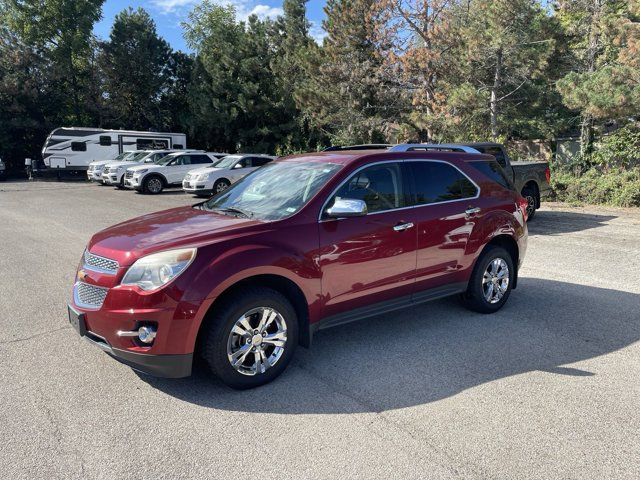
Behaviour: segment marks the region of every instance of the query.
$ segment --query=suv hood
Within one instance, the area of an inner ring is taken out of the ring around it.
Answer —
[[[231,235],[243,235],[245,228],[262,223],[256,220],[225,215],[202,210],[187,206],[153,213],[132,219],[105,229],[95,234],[91,239],[88,246],[89,251],[94,254],[117,260],[121,266],[129,266],[142,256],[165,250],[195,246],[201,246]]]
[[[152,163],[143,164],[139,163],[135,163],[135,166],[127,169],[130,170],[135,171],[144,169],[153,170],[159,170],[165,167],[163,166]]]
[[[195,175],[212,172],[215,171],[219,171],[224,170],[224,169],[213,167],[202,167],[195,169],[188,172],[190,175]]]
[[[105,164],[113,162],[113,160],[100,160],[98,161],[94,161],[89,164],[89,166],[94,166],[92,167],[100,166],[104,166]]]

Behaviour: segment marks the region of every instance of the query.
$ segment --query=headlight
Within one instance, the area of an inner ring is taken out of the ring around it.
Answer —
[[[197,250],[194,248],[165,251],[143,257],[136,261],[127,271],[121,283],[123,285],[136,285],[142,289],[148,291],[157,289],[165,285],[174,279],[188,267],[195,257]]]
[[[202,173],[197,176],[196,180],[201,181],[208,180],[210,174],[208,173]]]
[[[120,171],[124,169],[124,167],[120,166],[118,166],[117,169],[117,171]]]
[[[143,170],[138,170],[134,171],[134,174],[143,174],[147,172],[149,170],[147,169],[141,169]]]

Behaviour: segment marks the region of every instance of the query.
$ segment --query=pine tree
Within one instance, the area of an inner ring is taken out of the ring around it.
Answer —
[[[158,36],[154,22],[146,11],[142,9],[134,10],[130,8],[117,14],[108,41],[102,44],[102,51],[100,62],[105,78],[104,90],[107,96],[110,118],[109,122],[114,128],[147,129],[160,129],[163,124],[163,115],[161,111],[161,97],[168,85],[169,77],[169,61],[171,57],[171,50],[167,42]]]

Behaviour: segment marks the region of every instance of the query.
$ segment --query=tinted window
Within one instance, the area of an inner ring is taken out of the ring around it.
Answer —
[[[405,206],[402,184],[401,170],[399,164],[395,163],[385,163],[366,168],[358,172],[345,183],[334,196],[334,201],[336,197],[362,200],[367,204],[368,212],[376,212],[388,210]],[[329,207],[334,203],[331,201],[328,206]]]
[[[271,158],[259,157],[253,157],[251,162],[253,167],[259,167],[268,163],[271,162]]]
[[[193,155],[195,156],[191,156],[191,164],[207,164],[212,163],[212,161],[208,156],[204,155]]]
[[[473,197],[477,194],[477,189],[473,183],[456,168],[447,163],[433,162],[408,162],[414,179],[415,189],[415,202],[418,204],[427,204],[461,199]]]
[[[86,143],[82,142],[71,142],[71,150],[74,151],[86,151],[87,149]]]
[[[169,148],[168,140],[160,139],[138,138],[136,141],[137,149],[140,150],[161,149],[165,149]]]
[[[503,151],[500,147],[494,146],[490,146],[477,149],[482,153],[494,156],[499,164],[503,167],[506,167],[506,162],[505,155]]]
[[[175,164],[178,165],[188,165],[192,164],[191,157],[192,156],[187,155],[183,155],[178,157]]]
[[[111,146],[111,137],[109,136],[100,136],[99,138],[99,142],[101,146]]]
[[[469,162],[469,164],[491,179],[507,189],[515,189],[511,181],[510,181],[502,167],[495,161],[472,161],[474,162]]]

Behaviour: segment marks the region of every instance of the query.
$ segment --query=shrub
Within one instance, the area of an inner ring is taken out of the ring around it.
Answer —
[[[579,177],[569,172],[559,171],[554,171],[552,175],[551,186],[556,200],[572,203],[602,204],[606,205],[626,207],[640,206],[640,167],[635,167],[627,170],[615,168],[604,171],[597,168],[591,168]]]

